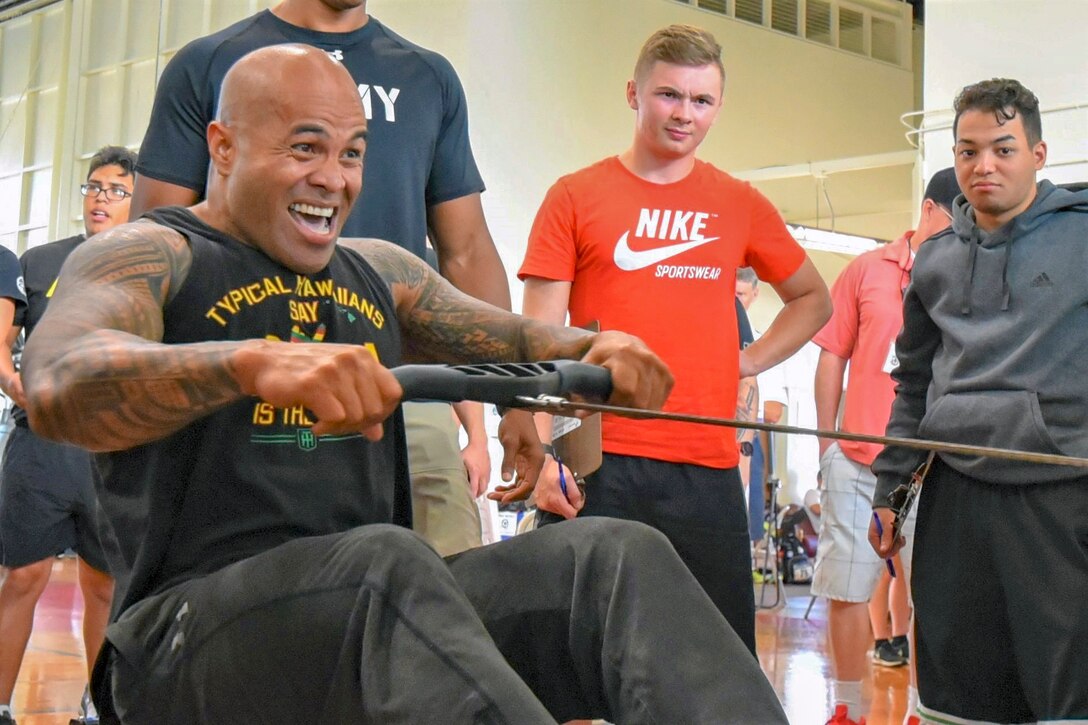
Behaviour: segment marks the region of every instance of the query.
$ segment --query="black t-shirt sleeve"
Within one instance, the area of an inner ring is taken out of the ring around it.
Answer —
[[[21,325],[26,309],[26,300],[22,269],[18,259],[12,251],[5,247],[0,247],[0,297],[12,300],[15,304],[15,315],[14,324]]]
[[[740,349],[744,349],[755,340],[748,316],[739,299],[734,297],[738,326]]]
[[[473,155],[469,138],[467,101],[461,84],[452,66],[448,61],[440,56],[436,56],[430,61],[442,85],[443,115],[426,190],[426,205],[430,206],[484,190],[484,185]]]
[[[198,40],[184,47],[167,65],[158,83],[149,125],[141,144],[137,170],[139,174],[194,190],[203,198],[207,177],[209,158],[206,142],[206,128],[214,113],[213,103],[206,80],[210,65],[210,49]]]

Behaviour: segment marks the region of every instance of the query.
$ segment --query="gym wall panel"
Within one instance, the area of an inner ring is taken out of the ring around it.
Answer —
[[[30,50],[35,29],[33,15],[10,21],[0,26],[0,66],[3,70],[0,74],[0,97],[7,98],[22,94],[31,80],[30,72],[35,60]]]
[[[69,234],[82,228],[82,203],[75,191],[86,175],[88,161],[97,149],[106,144],[116,144],[138,149],[150,117],[157,78],[169,60],[183,46],[191,40],[217,30],[271,5],[272,0],[74,0],[85,11],[79,41],[87,50],[78,69],[81,80],[77,107],[84,126],[78,138],[68,186],[73,192],[62,196]],[[103,32],[123,40],[111,52],[93,50]]]
[[[1016,78],[1038,95],[1042,112],[1043,139],[1048,142],[1048,163],[1039,176],[1059,182],[1088,181],[1088,53],[1088,2],[1081,0],[948,0],[926,0],[926,17],[923,130],[919,137],[926,177],[952,163],[952,102],[962,86],[992,77]]]
[[[0,119],[3,123],[4,132],[0,138],[0,176],[6,176],[20,173],[23,168],[23,152],[26,134],[26,123],[27,107],[25,95],[4,100],[0,105]]]
[[[18,251],[82,230],[82,206],[78,191],[92,154],[105,143],[139,147],[149,117],[157,78],[167,61],[189,40],[217,30],[273,4],[277,0],[64,0],[0,24],[0,242]]]
[[[50,207],[53,170],[49,167],[41,170],[29,172],[26,176],[25,188],[27,195],[27,203],[26,220],[28,225],[37,228],[44,228],[48,226]]]
[[[56,85],[35,93],[28,97],[27,105],[31,114],[34,131],[26,144],[26,162],[28,166],[40,166],[51,165],[56,143],[55,135],[53,129],[58,113],[59,92]]]
[[[32,239],[36,239],[48,228],[58,109],[57,92],[63,72],[64,43],[50,42],[64,26],[64,8],[51,6],[0,24],[0,241],[14,251],[21,253]]]

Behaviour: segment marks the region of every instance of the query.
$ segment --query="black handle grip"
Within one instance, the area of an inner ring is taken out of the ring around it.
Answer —
[[[561,396],[577,394],[587,398],[606,400],[610,396],[612,387],[610,371],[603,367],[567,360],[534,363],[507,363],[451,366],[439,365],[407,365],[393,368],[392,372],[404,390],[403,400],[432,400],[454,402],[469,400],[494,404],[505,407],[519,407],[517,396],[535,397],[543,394]]]

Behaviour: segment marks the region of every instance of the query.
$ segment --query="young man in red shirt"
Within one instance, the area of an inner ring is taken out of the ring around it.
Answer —
[[[571,326],[598,320],[601,330],[620,329],[638,335],[668,363],[677,381],[665,410],[729,417],[736,411],[738,378],[753,376],[784,359],[811,337],[831,314],[827,288],[799,245],[793,240],[774,206],[755,189],[696,157],[696,151],[720,112],[725,79],[720,47],[710,34],[692,26],[672,25],[653,34],[642,49],[625,95],[636,116],[634,142],[627,150],[559,180],[548,193],[534,223],[519,277],[526,282],[523,314],[561,325],[569,310]],[[755,651],[750,545],[734,430],[673,422],[628,420],[605,415],[602,422],[603,465],[587,481],[585,500],[574,485],[561,492],[556,461],[549,459],[536,488],[537,507],[564,517],[601,515],[641,521],[662,530],[749,649]],[[738,353],[735,302],[735,271],[749,265],[775,288],[786,305],[763,337]]]

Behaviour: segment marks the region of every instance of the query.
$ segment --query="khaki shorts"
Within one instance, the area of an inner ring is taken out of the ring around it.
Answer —
[[[469,483],[458,445],[458,432],[452,409],[448,403],[426,402],[407,402],[403,407],[410,470],[413,512],[413,529],[427,540],[441,556],[447,556],[480,546],[482,542],[480,512],[469,490]]]
[[[823,488],[821,495],[822,519],[814,575],[811,590],[813,594],[835,600],[853,602],[868,602],[885,566],[885,562],[877,557],[868,540],[869,525],[873,518],[872,506],[876,480],[869,467],[845,456],[837,443],[832,443],[820,460]],[[909,579],[917,506],[914,506],[903,530],[907,542],[899,555],[905,571],[895,573]]]

